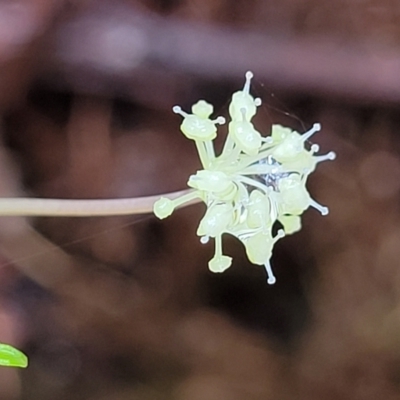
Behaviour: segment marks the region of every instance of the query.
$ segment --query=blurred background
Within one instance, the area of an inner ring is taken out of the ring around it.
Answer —
[[[200,167],[194,145],[179,132],[180,118],[170,110],[177,103],[186,110],[201,97],[215,105],[216,115],[227,115],[231,93],[243,87],[245,70],[253,70],[252,93],[263,100],[254,124],[266,136],[275,122],[303,132],[319,121],[324,129],[313,138],[324,153],[334,149],[337,160],[321,164],[308,182],[313,197],[331,210],[325,218],[312,209],[304,214],[302,231],[277,243],[272,261],[278,283],[268,286],[263,268],[249,264],[239,242],[225,237],[225,252],[234,257],[233,266],[222,275],[211,274],[206,267],[214,246],[200,244],[195,232],[205,207],[198,205],[182,209],[163,222],[150,215],[112,218],[0,218],[0,342],[13,344],[30,355],[28,370],[0,369],[0,398],[35,400],[224,400],[400,399],[400,2],[393,0],[107,0],[1,0],[0,5],[0,110],[1,114],[0,197],[25,196],[61,198],[116,198],[159,194],[185,188],[188,176]]]

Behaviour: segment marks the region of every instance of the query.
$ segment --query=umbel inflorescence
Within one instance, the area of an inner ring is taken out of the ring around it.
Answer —
[[[193,105],[191,114],[185,112],[177,105],[172,110],[183,117],[181,130],[185,136],[195,142],[203,168],[189,178],[188,185],[193,191],[173,200],[162,196],[154,205],[154,214],[161,219],[166,218],[179,206],[194,199],[200,199],[206,204],[207,208],[197,230],[202,243],[207,243],[211,237],[215,239],[215,255],[209,262],[209,269],[214,272],[222,272],[230,266],[232,261],[231,257],[224,255],[222,249],[222,235],[226,233],[235,236],[244,244],[248,258],[252,263],[265,266],[269,284],[275,283],[275,277],[271,268],[270,261],[274,244],[282,237],[300,230],[302,213],[311,206],[317,209],[324,216],[329,210],[311,198],[306,187],[307,178],[319,162],[336,158],[334,152],[316,156],[319,146],[315,144],[308,146],[307,141],[316,132],[320,130],[320,124],[315,124],[307,133],[301,134],[279,125],[273,125],[270,137],[264,137],[257,131],[251,121],[262,101],[250,95],[250,84],[253,74],[247,71],[244,89],[233,94],[229,109],[230,119],[227,137],[221,154],[216,156],[212,141],[217,137],[217,124],[225,124],[225,118],[210,119],[214,107],[202,99]],[[273,227],[278,220],[282,228],[273,236]]]

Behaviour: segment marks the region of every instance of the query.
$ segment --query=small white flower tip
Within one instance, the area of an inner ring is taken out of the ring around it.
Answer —
[[[255,98],[254,101],[255,106],[259,107],[262,103],[262,102],[261,98]]]
[[[226,120],[224,117],[220,116],[215,120],[215,123],[222,125],[225,124]]]
[[[324,216],[329,214],[329,208],[327,207],[321,207],[321,211],[320,209],[321,215],[322,215]]]
[[[182,108],[179,106],[177,105],[172,108],[172,109],[174,113],[179,114],[182,112]]]
[[[205,244],[209,242],[210,237],[208,236],[203,236],[200,238],[200,242],[203,244]]]
[[[315,133],[320,131],[321,129],[321,124],[319,123],[314,123],[311,129],[303,134],[302,137],[303,141],[309,140],[311,136],[315,134]]]
[[[251,80],[253,78],[254,74],[253,75],[252,71],[247,71],[245,75],[246,80]]]
[[[250,86],[251,80],[253,77],[253,73],[251,71],[247,71],[245,75],[245,80],[246,78],[245,84],[243,90],[244,93],[249,94],[250,90]]]
[[[314,123],[313,128],[314,131],[320,131],[321,129],[321,124],[319,123]]]
[[[316,200],[311,199],[310,204],[310,206],[316,209],[324,216],[328,214],[329,212],[329,211],[328,207],[324,206],[323,206],[315,201]]]
[[[332,151],[327,154],[327,158],[330,160],[335,160],[336,158],[336,153]]]
[[[320,147],[318,144],[312,144],[311,148],[311,152],[313,153],[317,153],[319,151]]]
[[[272,285],[276,283],[276,277],[274,276],[269,260],[268,262],[264,264],[265,269],[267,273],[267,283],[270,285]]]

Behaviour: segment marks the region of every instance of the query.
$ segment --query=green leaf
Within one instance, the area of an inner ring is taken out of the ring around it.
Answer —
[[[28,359],[26,355],[17,349],[9,345],[0,343],[0,366],[17,367],[26,368],[28,365]]]

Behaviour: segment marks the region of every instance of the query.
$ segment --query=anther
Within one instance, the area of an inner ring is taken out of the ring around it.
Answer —
[[[317,123],[315,123],[312,128],[301,136],[303,141],[305,141],[309,139],[313,134],[321,130],[321,124]]]

